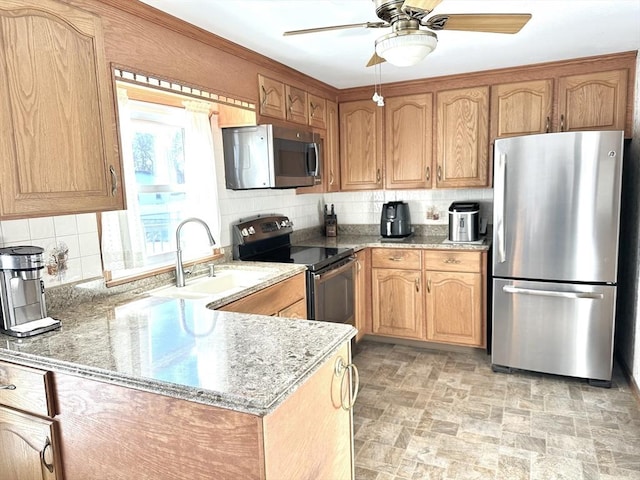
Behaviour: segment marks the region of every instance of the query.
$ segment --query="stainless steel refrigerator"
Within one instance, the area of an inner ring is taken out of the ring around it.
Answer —
[[[513,368],[589,379],[592,384],[610,386],[613,361],[613,346],[616,293],[621,183],[623,151],[623,131],[588,131],[555,133],[499,139],[495,141],[494,170],[492,341],[492,366],[494,371],[509,371]]]

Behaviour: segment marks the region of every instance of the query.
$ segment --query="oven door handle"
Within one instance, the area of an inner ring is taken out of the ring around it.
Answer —
[[[355,263],[355,257],[350,257],[348,262],[345,263],[339,267],[335,268],[331,268],[321,273],[313,275],[314,281],[318,281],[323,282],[329,280],[334,277],[339,275],[345,271],[353,267]]]

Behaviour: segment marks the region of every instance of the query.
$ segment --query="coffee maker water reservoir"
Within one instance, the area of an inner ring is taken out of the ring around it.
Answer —
[[[44,268],[43,249],[36,246],[14,246],[0,248],[0,332],[19,337],[27,337],[60,327],[60,321],[47,317],[42,274]]]

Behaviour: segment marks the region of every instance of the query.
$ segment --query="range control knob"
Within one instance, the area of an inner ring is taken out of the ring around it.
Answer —
[[[242,236],[245,237],[249,236],[249,232],[248,232],[247,228],[242,228],[241,233]]]
[[[254,227],[252,226],[251,225],[248,229],[249,236],[250,235],[252,235],[256,233]]]
[[[286,220],[282,220],[281,225],[281,227],[287,227],[289,222]]]

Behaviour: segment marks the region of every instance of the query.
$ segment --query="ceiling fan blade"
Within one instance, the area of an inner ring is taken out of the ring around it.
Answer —
[[[374,53],[369,61],[366,66],[367,67],[373,66],[384,62],[386,61],[385,59],[377,55],[378,54],[374,52]]]
[[[451,30],[468,31],[513,34],[519,32],[524,25],[530,20],[532,14],[443,14],[430,17],[423,25],[433,30]]]
[[[403,12],[414,11],[420,11],[428,13],[435,9],[443,0],[405,0],[401,8]]]
[[[362,28],[382,28],[391,26],[385,22],[363,22],[365,23],[360,23],[340,25],[313,28],[290,31],[284,32],[283,36],[288,36],[301,34],[314,33],[328,31],[361,27]]]

